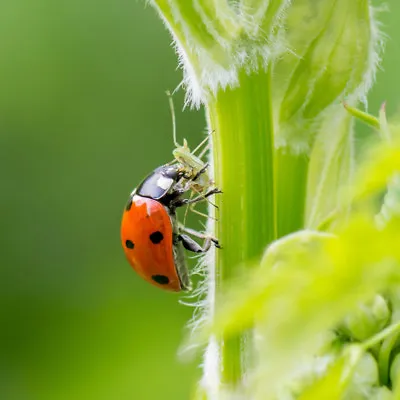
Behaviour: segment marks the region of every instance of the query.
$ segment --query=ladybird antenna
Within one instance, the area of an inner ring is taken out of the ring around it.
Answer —
[[[177,141],[176,128],[176,121],[174,104],[171,92],[168,90],[166,93],[168,97],[172,120],[173,138],[174,143],[175,147],[181,147]]]

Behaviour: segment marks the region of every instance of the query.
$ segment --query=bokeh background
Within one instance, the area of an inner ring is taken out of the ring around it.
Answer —
[[[201,373],[194,362],[185,365],[177,360],[176,351],[184,335],[185,322],[191,317],[192,309],[179,303],[180,296],[160,291],[138,278],[126,262],[119,241],[119,227],[122,209],[130,192],[149,171],[171,159],[172,141],[170,115],[165,90],[176,88],[181,79],[170,37],[153,10],[140,0],[72,0],[68,1],[40,0],[14,0],[0,3],[0,241],[1,256],[0,277],[0,400],[66,400],[77,399],[116,400],[187,399]],[[397,112],[400,96],[399,68],[400,54],[400,4],[395,0],[389,0],[390,12],[382,13],[383,28],[389,37],[382,70],[378,73],[376,85],[370,96],[370,110],[376,111],[383,100],[388,100],[388,114]],[[205,127],[203,112],[182,111],[183,91],[176,95],[178,134],[197,144]]]

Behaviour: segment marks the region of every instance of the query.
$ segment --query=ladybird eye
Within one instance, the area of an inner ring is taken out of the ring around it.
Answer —
[[[169,278],[167,276],[163,275],[153,275],[152,278],[156,283],[163,285],[165,285],[169,283]]]
[[[132,241],[128,240],[126,240],[125,243],[126,247],[130,249],[133,249],[134,247],[134,243]]]
[[[155,244],[159,244],[163,239],[164,238],[162,233],[160,231],[156,231],[152,233],[151,233],[149,237],[152,243]]]

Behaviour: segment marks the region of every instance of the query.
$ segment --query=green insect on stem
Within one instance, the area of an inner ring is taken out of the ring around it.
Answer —
[[[214,186],[213,182],[210,178],[206,171],[202,171],[206,168],[205,162],[201,159],[210,147],[205,145],[209,139],[207,136],[193,151],[191,151],[185,138],[183,141],[183,145],[180,145],[177,140],[177,135],[175,109],[172,95],[168,90],[166,93],[169,100],[172,121],[173,135],[173,139],[175,147],[172,153],[176,162],[180,164],[186,180],[196,193],[201,194],[207,191],[209,188]],[[204,147],[198,156],[194,155],[199,150],[204,146]]]

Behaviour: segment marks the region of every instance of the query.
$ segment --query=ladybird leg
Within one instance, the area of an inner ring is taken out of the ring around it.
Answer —
[[[195,209],[197,203],[191,203],[187,209],[186,209],[184,222],[185,224],[187,212],[188,212],[190,208],[191,213],[192,212],[203,217],[212,219],[213,220],[217,221],[217,218],[214,217],[201,212]],[[218,209],[218,206],[207,199],[203,199],[206,200],[212,206]],[[201,193],[200,196],[202,196]],[[195,191],[194,188],[193,190]]]
[[[203,233],[197,231],[182,225],[183,224],[179,224],[179,227],[182,232],[185,232],[191,235],[204,240],[206,241],[208,240],[214,244],[217,248],[222,248],[220,247],[218,239],[209,234]]]
[[[213,206],[213,207],[218,208],[218,206],[206,198],[214,194],[219,193],[223,193],[216,188],[211,189],[209,192],[204,193],[198,190],[194,187],[190,187],[190,190],[198,194],[198,198],[201,199],[199,198],[207,199],[208,203]],[[191,199],[191,196],[190,197]]]
[[[179,207],[190,204],[197,203],[203,201],[204,201],[210,196],[214,194],[218,194],[223,192],[217,188],[214,188],[207,192],[208,193],[203,194],[191,199],[179,199],[175,202],[173,204],[174,207]]]
[[[211,201],[207,199],[208,203],[215,208],[219,209],[217,208],[219,208],[216,204]]]
[[[195,208],[197,202],[193,203],[190,204],[190,202],[192,199],[193,193],[195,192],[199,195],[198,198],[200,202],[202,199],[206,201],[211,205],[216,208],[218,208],[218,206],[213,203],[206,198],[203,194],[195,189],[196,188],[191,188],[192,190],[190,194],[190,196],[188,200],[189,201],[189,207],[186,208],[183,220],[183,224],[185,225],[186,220],[189,209],[192,212],[206,218],[209,218],[216,221],[217,220],[215,217],[209,216],[208,215],[197,210]]]
[[[186,199],[182,199],[185,200],[189,200],[185,203],[188,204],[192,204],[200,202],[206,200],[216,208],[219,208],[215,204],[210,202],[207,198],[212,195],[222,193],[218,188],[213,188],[204,194],[200,194],[200,195],[190,200]]]
[[[205,199],[206,198],[210,196],[215,194],[219,194],[223,193],[220,189],[216,188],[214,188],[210,190],[204,194]]]
[[[197,180],[199,177],[200,176],[204,173],[205,173],[209,166],[209,163],[205,163],[203,167],[189,180],[193,181]]]
[[[188,172],[185,170],[184,169],[183,178],[187,181],[184,186],[188,188],[188,191],[191,187],[191,182],[195,181],[204,173],[205,173],[210,164],[206,163],[197,173],[193,175],[193,168],[190,168],[189,172]]]
[[[203,246],[200,245],[194,240],[187,235],[183,234],[180,234],[179,237],[185,249],[195,253],[203,253],[207,252],[210,248],[212,243],[218,248],[220,248],[218,242],[214,239],[208,236],[205,236]]]
[[[188,181],[187,183],[190,187],[190,183],[196,181],[200,176],[206,172],[209,166],[209,163],[205,163],[201,169],[196,173],[193,176],[193,168],[190,169],[190,172],[184,174],[184,178]]]
[[[179,234],[179,238],[182,243],[184,248],[192,252],[197,253],[201,253],[205,252],[209,249],[211,245],[211,241],[206,242],[205,240],[204,247],[201,246],[194,240],[187,235],[183,234]]]

